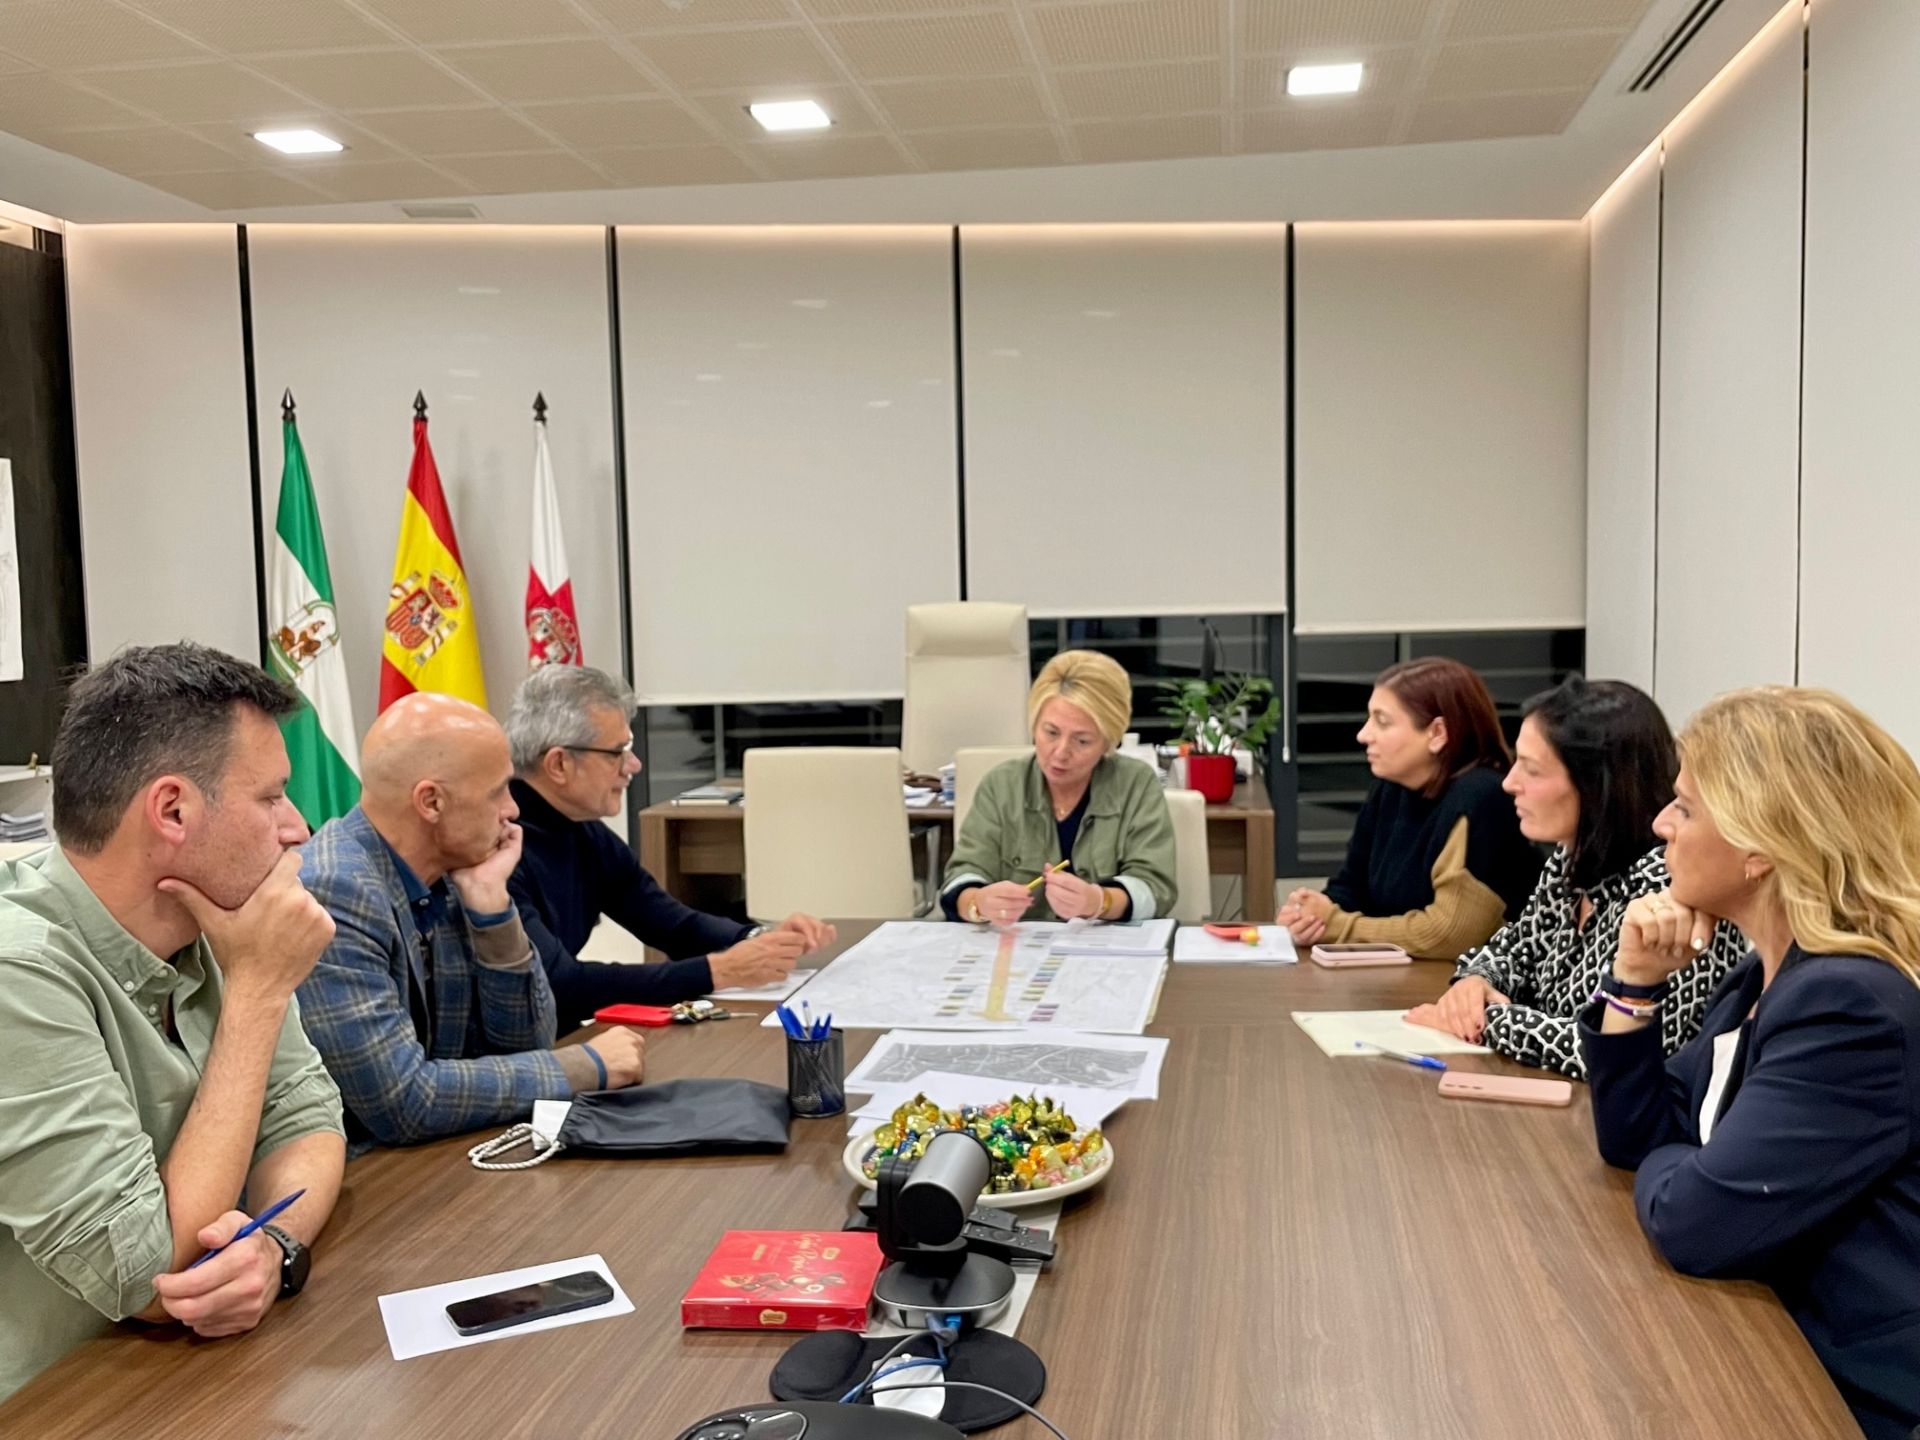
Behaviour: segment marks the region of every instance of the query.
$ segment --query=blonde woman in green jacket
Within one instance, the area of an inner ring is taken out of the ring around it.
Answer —
[[[1030,691],[1029,711],[1035,754],[998,765],[982,779],[946,871],[940,902],[949,919],[1006,926],[1023,919],[1086,919],[1119,923],[1143,921],[1168,914],[1176,900],[1173,828],[1158,776],[1150,766],[1113,754],[1132,715],[1130,678],[1116,661],[1098,652],[1078,650],[1060,653],[1046,665]]]

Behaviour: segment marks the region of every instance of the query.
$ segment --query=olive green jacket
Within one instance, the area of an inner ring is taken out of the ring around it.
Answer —
[[[1088,806],[1075,839],[1071,870],[1079,879],[1123,888],[1132,900],[1129,922],[1146,921],[1169,913],[1177,900],[1174,836],[1170,812],[1154,769],[1133,759],[1109,754],[1099,761],[1091,777]],[[944,874],[943,894],[1004,880],[1026,883],[1062,858],[1050,794],[1038,765],[1031,757],[1003,762],[982,778]],[[1054,919],[1041,889],[1028,919]]]

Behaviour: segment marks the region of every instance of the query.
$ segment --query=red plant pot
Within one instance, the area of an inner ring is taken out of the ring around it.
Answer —
[[[1236,783],[1236,770],[1234,757],[1230,755],[1190,754],[1186,757],[1188,787],[1199,792],[1211,804],[1225,804],[1231,799]]]

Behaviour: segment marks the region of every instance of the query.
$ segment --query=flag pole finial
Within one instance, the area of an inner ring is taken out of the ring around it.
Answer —
[[[290,388],[283,393],[282,408],[283,423],[294,423],[296,406]]]
[[[537,423],[545,424],[548,406],[543,392],[537,392],[533,405],[534,417]]]
[[[424,391],[417,391],[413,405],[414,413],[416,420],[425,420],[427,416],[427,403],[424,398]]]

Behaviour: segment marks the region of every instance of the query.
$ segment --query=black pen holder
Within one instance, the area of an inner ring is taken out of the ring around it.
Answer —
[[[795,1117],[818,1118],[843,1114],[846,1107],[844,1073],[844,1034],[838,1030],[833,1030],[819,1040],[787,1038],[788,1097],[790,1111]]]

